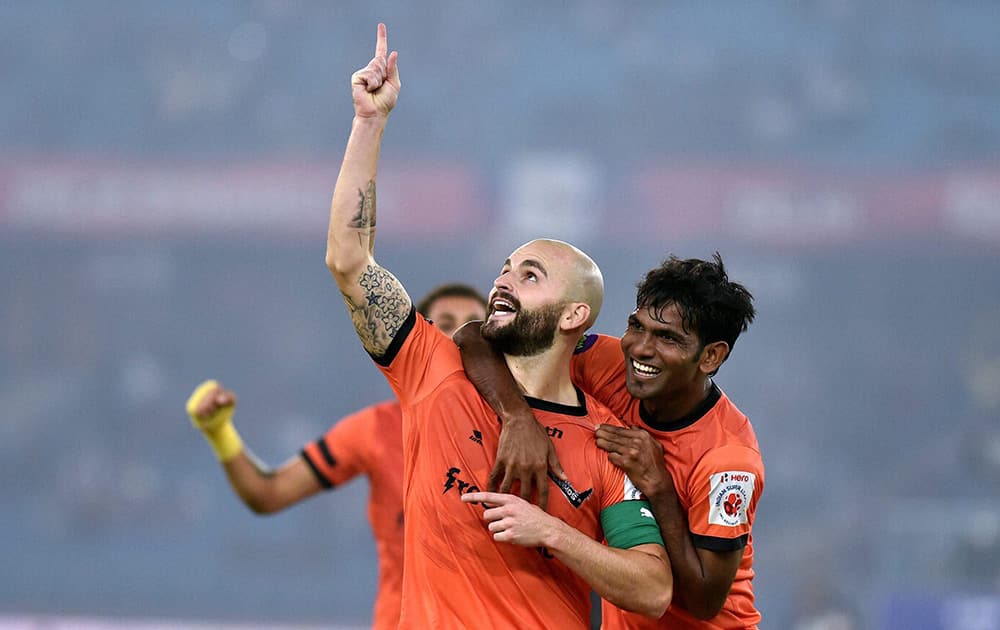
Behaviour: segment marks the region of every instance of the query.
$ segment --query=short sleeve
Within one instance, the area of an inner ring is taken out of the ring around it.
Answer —
[[[658,544],[663,545],[663,539],[657,522],[647,501],[643,500],[632,500],[619,502],[601,511],[600,518],[606,541],[611,548],[626,549],[645,544]]]
[[[600,519],[605,538],[609,546],[621,549],[626,549],[644,544],[663,544],[661,532],[648,502],[624,473],[612,464],[607,462],[612,470],[606,471],[604,477],[609,491],[603,493]]]
[[[746,543],[750,533],[757,505],[763,490],[764,482],[763,464],[758,451],[741,445],[730,445],[711,450],[697,464],[689,480],[688,489],[691,502],[688,512],[689,526],[695,546],[716,551],[728,551],[742,548]]]
[[[375,360],[401,403],[406,407],[418,402],[430,393],[448,376],[463,369],[458,348],[448,337],[413,310],[385,354]]]
[[[632,399],[625,386],[625,369],[624,356],[618,338],[606,335],[589,334],[583,336],[578,343],[571,361],[572,379],[576,385],[612,410],[615,415],[621,417],[626,414]]]
[[[663,544],[661,533],[647,500],[622,470],[610,462],[603,451],[598,451],[600,458],[602,492],[600,519],[605,538],[609,546],[624,549],[643,544]]]
[[[374,443],[375,426],[377,421],[378,407],[372,405],[342,419],[333,426],[321,437],[303,447],[301,454],[322,485],[328,489],[343,483],[368,470]]]

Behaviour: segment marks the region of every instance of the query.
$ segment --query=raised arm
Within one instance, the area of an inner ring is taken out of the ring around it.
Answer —
[[[495,464],[488,479],[488,490],[507,494],[517,482],[521,498],[531,500],[533,490],[537,490],[538,506],[546,509],[549,485],[548,476],[549,471],[559,479],[566,479],[553,444],[544,427],[536,420],[508,368],[502,354],[494,350],[480,334],[481,322],[476,321],[465,324],[452,338],[459,347],[466,375],[483,397],[500,417],[502,426]]]
[[[206,381],[196,389],[187,402],[187,411],[195,427],[201,431],[215,452],[233,491],[249,509],[258,514],[271,514],[282,510],[322,490],[322,486],[305,462],[299,457],[290,460],[276,471],[269,468],[258,460],[244,445],[232,422],[232,418],[236,405],[236,397],[233,392],[220,386],[216,381]]]
[[[349,139],[332,198],[327,243],[326,262],[340,289],[359,337],[366,351],[376,357],[382,356],[409,314],[412,303],[401,283],[389,272],[376,263],[373,254],[376,223],[376,173],[381,140],[389,114],[395,105],[400,88],[396,51],[387,55],[386,25],[379,23],[374,57],[367,66],[352,74],[351,85],[355,114]]]

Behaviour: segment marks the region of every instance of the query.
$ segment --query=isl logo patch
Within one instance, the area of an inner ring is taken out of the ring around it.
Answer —
[[[639,489],[634,484],[626,474],[624,482],[624,500],[628,501],[635,500],[643,500],[645,498]]]
[[[736,526],[748,523],[747,511],[752,498],[756,474],[744,471],[728,471],[711,475],[709,497],[710,507],[708,520],[710,524],[728,526]]]

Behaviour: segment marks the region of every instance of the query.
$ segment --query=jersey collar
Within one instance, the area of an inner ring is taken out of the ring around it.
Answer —
[[[675,420],[667,422],[660,422],[639,403],[639,414],[641,419],[649,428],[663,432],[676,431],[687,427],[693,424],[709,412],[721,398],[721,391],[713,381],[709,395],[689,413]]]
[[[586,399],[582,391],[574,385],[577,395],[578,401],[578,405],[574,406],[556,403],[536,398],[525,396],[525,399],[531,408],[555,413],[565,415],[582,417],[587,415]]]

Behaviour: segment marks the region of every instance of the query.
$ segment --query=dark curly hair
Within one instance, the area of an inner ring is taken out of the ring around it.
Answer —
[[[685,329],[698,335],[702,348],[709,343],[725,340],[731,351],[739,335],[746,330],[754,318],[753,296],[743,285],[729,280],[720,254],[716,251],[711,261],[696,259],[681,259],[672,255],[659,266],[647,272],[637,286],[636,309],[646,309],[655,320],[660,321],[660,313],[665,306],[676,305]]]

